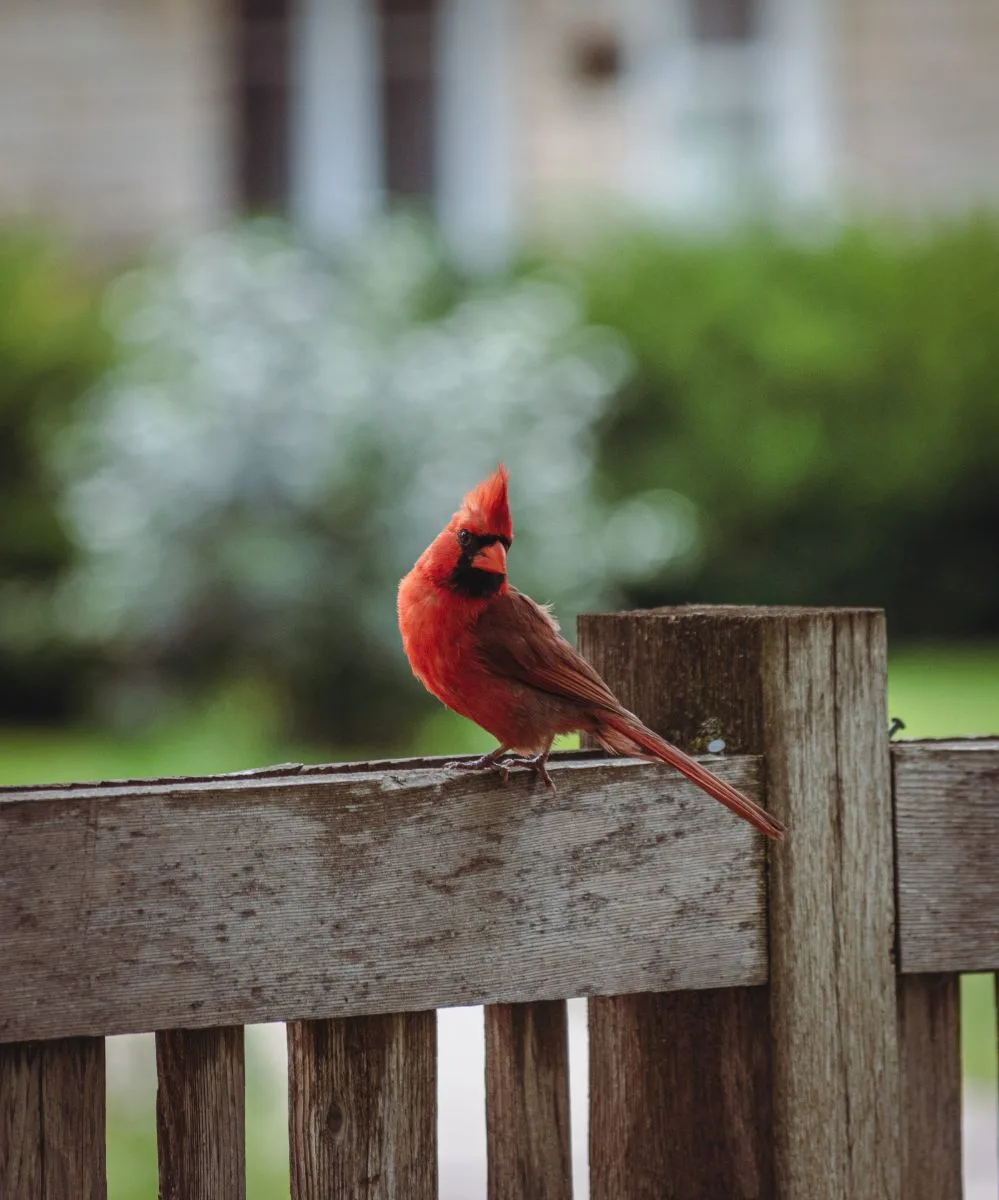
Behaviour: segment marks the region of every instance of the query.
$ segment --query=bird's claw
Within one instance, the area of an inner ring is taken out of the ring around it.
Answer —
[[[491,771],[500,775],[504,786],[508,784],[511,769],[516,766],[526,767],[544,782],[554,795],[557,789],[547,770],[546,761],[548,756],[543,754],[535,757],[527,757],[517,756],[500,759],[493,755],[485,755],[477,759],[448,761],[444,765],[444,770]]]
[[[522,766],[532,771],[550,790],[553,796],[557,793],[556,787],[547,770],[547,754],[541,754],[534,757],[516,757],[506,760],[507,766]]]
[[[452,760],[444,763],[444,770],[485,771],[496,771],[508,776],[508,768],[494,755],[484,755],[479,758],[471,760]]]

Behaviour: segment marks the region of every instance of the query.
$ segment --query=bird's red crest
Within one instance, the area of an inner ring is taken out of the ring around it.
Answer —
[[[459,516],[463,522],[473,527],[476,533],[492,534],[512,540],[513,532],[508,499],[508,472],[501,462],[493,474],[476,485],[464,498]]]

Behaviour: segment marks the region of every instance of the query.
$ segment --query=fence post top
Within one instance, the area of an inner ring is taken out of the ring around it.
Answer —
[[[611,612],[581,614],[580,620],[659,619],[673,621],[685,619],[728,620],[755,622],[804,620],[839,616],[884,618],[885,609],[873,606],[809,606],[773,605],[688,604]]]

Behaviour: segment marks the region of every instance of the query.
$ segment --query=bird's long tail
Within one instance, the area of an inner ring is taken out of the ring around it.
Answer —
[[[603,748],[613,754],[637,757],[652,761],[662,761],[673,767],[711,796],[751,824],[769,838],[779,840],[784,837],[785,827],[760,806],[686,754],[649,729],[630,713],[623,711],[619,713],[602,713],[590,731]]]

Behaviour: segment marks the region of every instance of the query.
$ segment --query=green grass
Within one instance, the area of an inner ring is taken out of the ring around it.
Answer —
[[[0,728],[0,784],[210,773],[286,761],[320,761],[343,757],[332,747],[289,745],[274,734],[275,722],[269,705],[251,688],[236,686],[201,711],[172,715],[153,729],[129,738],[97,730]],[[892,656],[889,669],[889,712],[907,722],[904,737],[939,737],[999,733],[999,645],[973,647],[924,646],[901,650]],[[155,1084],[151,1074],[128,1099],[110,1098],[108,1160],[109,1200],[154,1200],[156,1193],[156,1155],[153,1109]],[[247,1056],[247,1200],[277,1200],[288,1197],[283,1104],[254,1049],[251,1031]],[[974,975],[962,979],[962,1059],[967,1076],[996,1079],[996,1026],[993,975]],[[472,725],[440,709],[429,718],[412,753],[473,753],[492,747],[491,739]]]
[[[957,737],[999,733],[999,645],[947,646],[925,645],[906,649],[892,655],[889,664],[889,713],[905,721],[904,738]]]
[[[290,761],[319,761],[336,757],[332,750],[289,743],[275,734],[276,722],[271,705],[256,688],[235,684],[198,709],[169,713],[159,722],[132,735],[79,727],[54,729],[0,726],[0,785],[219,773]]]
[[[974,1079],[997,1080],[997,1033],[995,975],[991,974],[962,975],[961,984],[961,1029],[962,1061],[964,1074]]]

